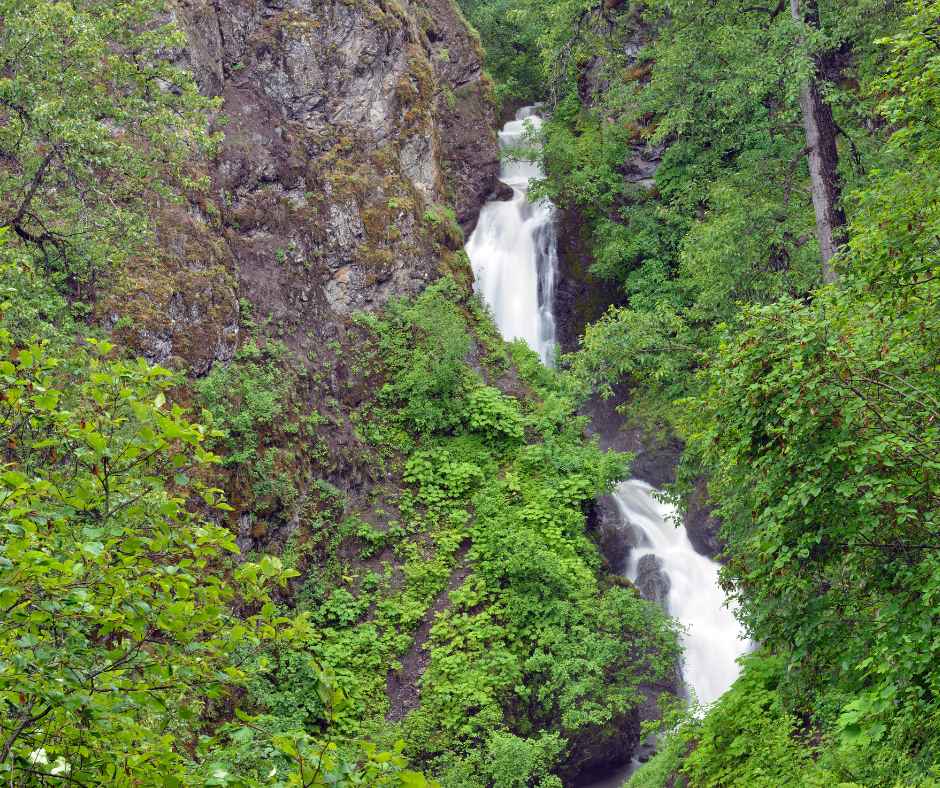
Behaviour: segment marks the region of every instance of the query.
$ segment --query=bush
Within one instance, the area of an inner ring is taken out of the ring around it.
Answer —
[[[236,588],[247,603],[264,602],[263,585],[292,576],[274,558],[241,565],[234,573],[235,585],[223,579],[224,555],[239,552],[229,530],[190,510],[196,501],[204,511],[227,508],[219,491],[196,480],[218,458],[205,449],[207,428],[187,421],[181,408],[167,404],[166,393],[174,379],[168,371],[139,361],[112,360],[112,345],[92,341],[71,353],[69,369],[41,343],[17,345],[0,329],[0,429],[6,437],[0,481],[0,527],[6,535],[0,548],[0,594],[5,623],[0,642],[0,702],[4,707],[0,772],[16,784],[26,775],[68,774],[71,781],[106,785],[129,773],[142,783],[182,778],[187,765],[184,740],[207,705],[247,677],[234,659],[234,652],[276,632],[262,615],[236,619],[231,610]]]
[[[468,396],[467,417],[469,427],[473,430],[482,433],[492,440],[509,440],[518,443],[524,436],[523,420],[516,403],[491,386],[482,386],[472,390]]]
[[[390,371],[389,381],[382,388],[381,397],[386,403],[400,405],[403,415],[410,426],[422,433],[445,431],[456,427],[460,422],[467,372],[464,361],[471,349],[471,341],[462,316],[452,297],[456,287],[452,281],[445,279],[431,286],[411,303],[398,302],[390,306],[386,321],[372,321],[371,326],[379,332],[380,347]]]

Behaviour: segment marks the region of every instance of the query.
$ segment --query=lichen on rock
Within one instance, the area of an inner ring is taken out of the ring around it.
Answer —
[[[190,44],[182,55],[204,92],[221,96],[223,103],[218,125],[226,136],[212,170],[224,237],[238,281],[238,294],[282,327],[287,344],[299,348],[312,338],[335,333],[334,324],[356,310],[381,308],[391,297],[415,294],[437,277],[458,245],[446,240],[425,218],[433,206],[452,204],[460,223],[469,228],[494,183],[498,167],[491,88],[482,71],[482,51],[451,0],[417,2],[241,0],[179,0],[176,17],[189,35]]]

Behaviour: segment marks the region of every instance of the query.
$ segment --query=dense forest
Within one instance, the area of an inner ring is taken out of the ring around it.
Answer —
[[[663,2],[632,4],[479,2],[466,9],[490,48],[490,62],[504,96],[543,96],[553,109],[546,132],[547,195],[582,216],[595,278],[617,289],[616,304],[586,331],[580,350],[568,362],[578,375],[605,389],[627,378],[636,388],[630,407],[678,432],[688,444],[682,464],[688,481],[704,472],[726,543],[723,579],[760,650],[746,659],[741,680],[709,713],[674,729],[657,759],[632,780],[635,785],[663,785],[684,778],[692,785],[927,785],[939,778],[935,672],[938,419],[936,120],[939,6],[928,2]],[[628,177],[632,159],[653,152],[661,161],[651,185],[637,185]]]
[[[931,786],[940,784],[940,362],[940,1],[926,0],[305,0],[0,0],[0,775],[7,785],[530,787],[585,786],[631,760],[644,739],[657,749],[627,786]],[[590,415],[606,401],[646,445],[682,454],[664,497],[683,511],[704,506],[716,524],[721,586],[752,644],[734,684],[713,705],[698,705],[681,686],[683,627],[620,570],[598,530],[603,497],[631,474],[632,454],[610,448]],[[543,117],[502,160],[537,158],[543,172],[527,193],[555,206],[563,251],[559,290],[574,294],[557,316],[571,337],[550,367],[522,341],[506,341],[477,292],[464,244],[500,190],[496,127],[533,104]]]

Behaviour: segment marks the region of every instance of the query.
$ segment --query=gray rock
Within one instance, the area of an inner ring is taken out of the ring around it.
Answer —
[[[514,193],[513,188],[501,181],[497,181],[491,194],[488,198],[488,200],[508,201],[513,199]]]
[[[596,499],[589,514],[589,526],[594,533],[599,548],[611,573],[621,575],[625,572],[630,551],[637,545],[636,533],[630,525],[625,523],[614,499],[608,494]]]
[[[655,175],[661,163],[663,154],[665,150],[665,146],[636,145],[631,148],[632,155],[626,160],[623,166],[624,180],[647,189],[653,188],[655,184]]]
[[[213,183],[212,206],[196,208],[189,227],[174,221],[160,242],[188,270],[202,255],[207,278],[219,283],[227,273],[234,290],[234,310],[222,285],[213,290],[197,282],[198,298],[179,285],[193,285],[194,276],[172,270],[160,296],[138,336],[143,350],[155,360],[178,353],[198,375],[231,356],[239,336],[229,330],[242,297],[298,355],[309,357],[357,309],[379,309],[393,297],[416,294],[451,265],[448,256],[462,246],[459,232],[446,222],[426,218],[438,206],[450,206],[468,231],[495,183],[499,164],[491,86],[482,72],[482,51],[452,0],[405,0],[401,3],[328,0],[174,0],[171,14],[188,34],[188,45],[176,54],[177,61],[192,70],[204,94],[221,97],[224,139],[215,161],[203,163]]]
[[[671,585],[668,575],[663,572],[663,565],[660,558],[651,553],[640,558],[637,568],[637,576],[635,584],[642,597],[648,600],[653,601],[667,609],[668,596]]]
[[[621,715],[607,726],[597,728],[589,726],[581,730],[570,746],[568,758],[559,771],[565,786],[586,785],[585,780],[598,779],[606,773],[630,761],[640,742],[641,718],[637,709],[633,709]]]
[[[721,522],[712,514],[712,510],[707,501],[707,482],[705,478],[699,478],[689,499],[684,521],[689,538],[696,551],[715,560],[722,560],[721,555],[724,549],[724,544],[720,536]]]

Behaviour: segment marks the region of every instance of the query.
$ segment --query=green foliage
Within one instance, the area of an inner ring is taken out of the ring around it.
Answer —
[[[519,4],[510,0],[460,0],[459,4],[471,25],[480,33],[486,47],[486,68],[496,81],[497,97],[501,100],[534,100],[542,97],[544,88],[542,65],[537,48],[538,26],[520,14],[518,8]]]
[[[196,382],[196,389],[213,418],[213,423],[220,432],[220,448],[225,450],[225,463],[231,465],[245,463],[257,459],[260,434],[266,429],[270,429],[283,414],[287,388],[283,373],[277,363],[280,354],[272,345],[260,350],[252,339],[238,350],[234,364],[226,366],[216,365],[208,376]]]
[[[574,374],[605,395],[612,393],[611,384],[624,378],[643,382],[645,392],[652,392],[659,401],[669,402],[688,385],[685,379],[700,357],[694,334],[685,321],[665,304],[654,310],[639,310],[627,308],[612,308],[601,319],[587,327],[578,353],[568,360]],[[657,404],[645,402],[648,416]]]
[[[250,340],[237,351],[234,361],[225,366],[215,365],[209,375],[195,382],[195,389],[203,406],[211,416],[214,432],[214,447],[224,453],[223,465],[247,477],[254,511],[259,512],[287,509],[297,500],[298,493],[295,483],[282,467],[277,446],[272,445],[275,434],[301,428],[292,419],[289,394],[291,378],[285,370],[285,353],[283,346],[269,342],[262,349]],[[303,426],[311,432],[324,420],[317,414],[304,420]]]
[[[751,656],[745,659],[741,676],[703,719],[688,718],[667,735],[656,756],[627,782],[628,788],[662,788],[678,778],[687,784],[707,788],[722,786],[753,786],[757,788],[773,788],[785,786],[850,786],[834,775],[816,767],[812,760],[813,748],[798,739],[798,722],[784,710],[778,687],[782,665],[780,660]]]
[[[859,788],[876,785],[933,788],[940,776],[935,766],[928,768],[929,774],[917,774],[892,746],[842,748],[837,739],[816,737],[800,720],[787,710],[786,693],[782,691],[786,668],[784,659],[759,653],[743,659],[742,674],[729,691],[701,718],[686,716],[661,740],[657,754],[630,779],[625,788],[659,788],[679,784],[716,788],[723,786],[775,788],[779,786]]]
[[[855,743],[876,744],[894,735],[893,745],[920,752],[916,759],[931,763],[938,735],[923,704],[932,707],[933,645],[924,623],[932,614],[937,569],[930,546],[938,491],[935,481],[938,451],[935,373],[936,339],[932,284],[915,287],[916,298],[887,303],[844,290],[821,293],[812,307],[787,302],[747,313],[748,328],[738,334],[708,373],[711,383],[707,395],[696,403],[709,424],[692,432],[712,477],[709,489],[723,519],[732,557],[724,573],[735,584],[749,628],[762,642],[788,655],[791,690],[801,696],[822,691],[828,696],[822,707],[828,725],[837,724]]]
[[[671,673],[677,656],[676,634],[662,612],[625,588],[605,588],[597,579],[599,556],[585,533],[585,507],[626,473],[625,458],[585,443],[569,381],[544,368],[524,347],[510,348],[536,393],[525,401],[509,396],[469,367],[471,324],[480,341],[473,356],[476,368],[502,374],[510,362],[504,346],[491,338],[492,327],[473,300],[445,280],[411,301],[394,304],[384,315],[359,318],[375,338],[374,352],[385,377],[377,408],[364,415],[363,430],[404,450],[399,469],[409,490],[395,501],[396,519],[373,526],[351,519],[332,531],[331,554],[356,552],[383,566],[367,573],[343,563],[305,584],[304,602],[319,630],[311,645],[348,689],[348,702],[336,723],[352,735],[388,706],[387,666],[415,664],[415,633],[425,621],[423,651],[429,658],[419,682],[420,704],[403,718],[399,726],[413,753],[448,785],[559,786],[555,772],[583,738],[611,735],[641,702],[640,685]]]
[[[58,356],[51,349],[67,339],[36,315],[34,324],[54,340],[19,340],[0,327],[0,424],[5,446],[0,467],[0,581],[4,626],[0,644],[0,771],[12,786],[47,783],[238,786],[378,786],[422,788],[436,785],[408,768],[399,745],[388,751],[362,741],[333,741],[334,726],[346,699],[331,673],[320,666],[305,647],[313,636],[308,616],[282,617],[268,595],[268,587],[283,586],[298,573],[273,557],[232,565],[228,556],[239,553],[230,531],[215,520],[228,509],[220,490],[203,481],[221,460],[205,448],[212,429],[192,422],[167,397],[178,381],[165,369],[116,357],[114,346],[91,338]],[[42,293],[19,254],[0,247],[0,326],[16,315],[30,314],[16,286]],[[237,696],[253,711],[227,711]],[[337,595],[332,611],[339,617],[343,608]]]
[[[170,65],[183,41],[157,0],[28,4],[12,0],[4,9],[0,45],[9,66],[0,82],[0,101],[10,122],[0,133],[4,164],[0,222],[37,251],[50,281],[35,276],[19,247],[14,265],[1,268],[0,369],[5,437],[0,501],[7,537],[0,548],[0,589],[5,615],[0,647],[0,700],[5,706],[0,763],[14,785],[55,778],[91,784],[414,786],[434,785],[408,766],[405,751],[450,779],[490,786],[560,788],[558,773],[580,742],[612,734],[642,701],[641,685],[672,674],[677,656],[676,631],[659,609],[598,578],[599,555],[584,531],[588,503],[626,473],[625,459],[585,442],[569,382],[546,370],[520,346],[507,350],[462,288],[447,279],[376,317],[361,317],[364,363],[382,384],[349,422],[375,452],[375,467],[356,468],[371,485],[389,481],[380,507],[364,484],[344,495],[325,482],[300,485],[290,452],[335,417],[332,410],[296,406],[298,377],[282,347],[247,342],[232,361],[191,384],[207,424],[194,424],[167,399],[181,381],[164,370],[118,358],[114,348],[93,338],[75,346],[76,324],[90,309],[55,295],[55,287],[90,293],[97,274],[150,249],[152,212],[204,185],[192,156],[211,148],[202,100],[189,76]],[[218,510],[224,510],[218,465],[245,512],[290,510],[292,530],[281,559],[242,560]],[[389,682],[427,654],[427,667],[414,681],[421,705],[389,716]],[[461,242],[452,210],[432,205],[424,229],[450,248]],[[513,359],[535,393],[521,400],[503,393]],[[533,72],[507,89],[521,95],[542,84]],[[524,38],[533,29],[531,15],[515,19]],[[275,603],[266,595],[268,585],[280,585]],[[307,440],[303,447],[312,456],[323,447]]]
[[[502,723],[518,736],[530,737],[554,730],[572,742],[588,731],[615,728],[640,700],[639,683],[668,672],[675,659],[675,637],[659,610],[625,589],[600,590],[594,575],[595,552],[584,536],[583,504],[625,474],[622,457],[604,454],[581,442],[578,422],[562,417],[547,423],[541,413],[525,419],[541,432],[542,443],[518,445],[524,418],[509,399],[488,387],[477,387],[468,398],[470,429],[486,428],[483,443],[458,436],[440,441],[441,449],[412,455],[405,478],[419,483],[419,500],[450,518],[469,497],[473,506],[468,557],[476,567],[472,580],[451,594],[451,606],[430,631],[431,661],[423,680],[422,706],[405,721],[409,739],[447,762],[446,752],[461,751]],[[508,772],[493,777],[493,785],[517,784]],[[493,443],[491,425],[508,419],[513,430],[497,429]],[[505,468],[501,477],[493,473],[494,460]],[[484,401],[486,417],[473,417],[481,408]]]
[[[828,735],[822,761],[841,779],[874,784],[931,784],[938,758],[936,650],[931,633],[939,579],[935,540],[940,448],[937,402],[937,265],[933,253],[938,186],[922,173],[938,166],[934,132],[923,125],[921,109],[934,98],[938,58],[929,42],[936,28],[936,3],[926,9],[916,4],[902,34],[891,40],[896,60],[880,84],[901,92],[882,106],[897,127],[883,154],[894,169],[879,172],[851,198],[859,208],[852,225],[850,245],[840,264],[841,285],[817,292],[812,303],[783,299],[772,305],[746,308],[741,320],[728,328],[718,354],[702,373],[703,393],[688,403],[688,429],[695,454],[710,474],[710,494],[725,525],[729,559],[722,576],[740,601],[743,619],[754,636],[783,660],[779,690],[788,713],[812,714],[813,724]]]
[[[249,685],[248,702],[260,706],[259,713],[250,713],[241,708],[236,709],[234,720],[223,725],[205,753],[206,759],[199,773],[200,785],[245,788],[261,785],[283,788],[294,786],[338,786],[342,788],[381,786],[385,788],[440,788],[437,783],[410,769],[402,751],[405,744],[398,740],[390,750],[382,750],[371,742],[324,739],[322,735],[336,720],[347,704],[346,696],[337,684],[335,675],[302,652],[276,649],[271,661],[264,658],[257,661],[257,679]]]
[[[464,240],[463,232],[457,220],[455,211],[449,206],[437,204],[429,207],[425,212],[423,216],[424,221],[433,229],[434,236],[438,243],[451,250],[457,250],[462,247]]]
[[[874,40],[897,23],[895,5],[874,0],[819,4],[822,23],[819,35],[810,41],[797,32],[786,6],[764,8],[735,0],[698,4],[669,0],[601,8],[575,2],[560,4],[549,15],[521,0],[518,13],[541,24],[539,40],[546,69],[555,69],[558,102],[545,129],[544,157],[548,175],[537,191],[564,207],[577,209],[590,242],[593,274],[615,284],[626,304],[589,330],[578,372],[602,388],[626,378],[641,387],[636,409],[655,417],[673,410],[671,402],[697,385],[691,371],[716,347],[723,323],[736,317],[741,305],[771,303],[780,297],[806,297],[817,284],[819,267],[814,215],[809,195],[798,93],[816,57],[851,48],[853,57],[829,69],[834,81],[823,88],[847,140],[841,176],[850,184],[858,183],[862,158],[878,156],[879,125],[871,121],[872,101],[843,87],[876,74],[885,57]],[[662,160],[650,182],[633,164],[660,152]]]
[[[660,0],[643,4],[644,28],[630,5],[565,2],[551,7],[518,0],[511,18],[534,32],[543,74],[557,102],[544,129],[547,177],[536,192],[580,213],[593,256],[593,274],[613,283],[624,303],[587,329],[580,352],[567,360],[576,379],[605,393],[626,380],[636,387],[632,407],[650,418],[664,416],[689,440],[686,481],[704,474],[728,544],[723,579],[765,656],[748,661],[741,681],[703,719],[687,721],[634,785],[667,785],[681,774],[691,785],[935,785],[940,758],[934,618],[937,591],[938,431],[937,258],[940,146],[935,123],[940,72],[937,2],[819,1],[820,29],[809,36],[793,22],[786,4]],[[818,290],[818,261],[798,90],[814,72],[839,127],[840,170],[850,224],[848,244],[839,259],[840,285]],[[516,589],[566,591],[551,558],[515,533],[491,555],[531,553],[524,570],[505,560],[500,581]],[[666,147],[652,182],[643,183],[637,160],[657,154]],[[488,651],[491,675],[513,669],[506,649]],[[536,506],[527,515],[550,530],[559,521]],[[480,502],[478,520],[490,511]]]
[[[464,503],[469,493],[480,485],[484,478],[482,470],[472,462],[451,459],[445,448],[414,453],[407,461],[403,478],[406,482],[418,485],[418,500],[429,506],[438,506],[450,502],[459,505]]]
[[[25,773],[45,773],[46,765],[82,782],[111,782],[128,772],[146,783],[160,775],[181,777],[184,761],[175,744],[211,700],[245,676],[231,657],[236,646],[277,634],[261,615],[235,620],[229,608],[235,593],[217,569],[226,552],[238,552],[228,530],[188,510],[188,499],[196,495],[207,508],[226,508],[219,491],[198,482],[200,467],[218,460],[204,448],[206,428],[187,422],[180,407],[165,404],[170,373],[142,362],[110,360],[111,345],[91,341],[66,362],[49,354],[44,344],[16,345],[6,331],[0,332],[0,375],[4,381],[0,420],[6,441],[0,501],[5,536],[0,563],[5,632],[0,640],[0,700],[5,706],[0,768],[17,781]],[[245,601],[263,600],[263,585],[290,577],[276,559],[265,558],[260,565],[242,564],[234,574]]]
[[[472,390],[468,396],[468,425],[470,429],[494,440],[509,440],[515,442],[520,441],[524,436],[524,429],[521,414],[513,401],[500,393],[496,388],[484,386]]]
[[[564,751],[564,741],[556,734],[544,734],[536,738],[525,739],[506,732],[494,731],[488,739],[485,750],[478,751],[448,767],[442,777],[442,783],[450,788],[478,788],[491,785],[495,788],[527,788],[534,785],[538,788],[560,788],[561,780],[550,773]]]
[[[39,271],[29,251],[21,247],[10,247],[9,228],[0,228],[0,247],[3,257],[0,267],[0,300],[4,300],[6,305],[0,316],[0,327],[7,331],[15,342],[26,342],[36,337],[48,342],[51,348],[57,351],[71,343],[78,332],[77,318],[83,317],[85,305],[75,302],[69,303],[44,273]]]
[[[851,202],[857,206],[857,218],[850,241],[852,268],[864,268],[865,284],[888,298],[902,298],[906,288],[929,279],[935,270],[934,239],[939,217],[936,198],[938,187],[933,168],[937,160],[938,133],[932,120],[937,109],[940,63],[932,43],[937,30],[936,18],[932,14],[937,4],[907,3],[911,13],[896,36],[879,41],[894,56],[888,68],[872,85],[872,92],[886,97],[880,108],[884,120],[894,132],[884,148],[883,166],[872,172],[871,182],[851,195]]]
[[[797,721],[784,711],[776,687],[782,666],[778,661],[762,662],[752,658],[732,691],[722,698],[700,726],[695,725],[695,745],[682,768],[693,785],[714,786],[733,784],[757,786],[801,786],[835,784],[809,780],[806,773],[812,752],[796,739]]]
[[[372,323],[374,327],[383,329],[379,339],[382,355],[392,374],[380,393],[385,402],[403,403],[403,412],[408,423],[420,432],[444,431],[458,425],[460,418],[460,402],[466,379],[465,358],[470,351],[471,341],[459,310],[451,298],[456,290],[456,284],[446,279],[429,287],[413,303],[399,302],[390,307],[388,322],[384,324]]]
[[[6,0],[0,4],[0,57],[6,65],[0,84],[0,105],[5,119],[0,129],[0,226],[10,227],[21,240],[41,251],[49,273],[62,274],[74,291],[88,289],[96,275],[135,254],[143,253],[151,237],[149,216],[153,202],[178,199],[188,190],[203,184],[191,165],[193,155],[212,146],[205,116],[215,102],[201,97],[192,76],[170,62],[168,55],[183,46],[186,38],[174,24],[166,22],[163,0],[44,2]]]

